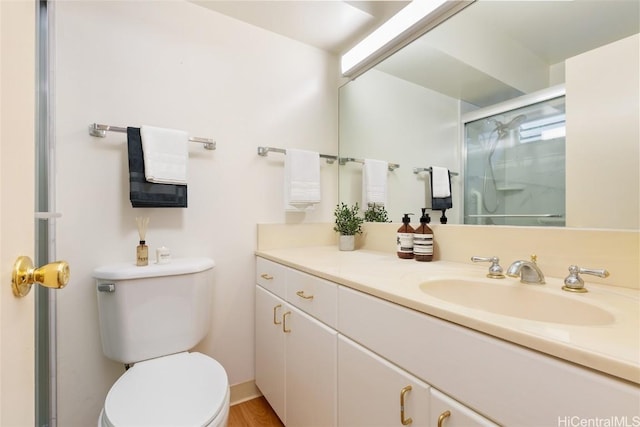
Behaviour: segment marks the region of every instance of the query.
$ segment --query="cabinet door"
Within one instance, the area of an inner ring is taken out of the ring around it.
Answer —
[[[467,407],[432,388],[430,392],[431,397],[430,401],[432,414],[431,426],[436,427],[471,427],[475,426],[496,427],[498,426]]]
[[[327,427],[336,426],[337,411],[336,407],[337,369],[337,332],[321,323],[292,306],[288,306],[284,322],[286,327],[286,365],[286,427],[310,426]]]
[[[259,286],[256,286],[255,331],[255,378],[256,384],[280,419],[286,424],[285,413],[285,334],[283,330],[282,316],[286,308],[285,302]]]
[[[338,426],[388,427],[408,425],[413,426],[429,426],[429,386],[415,377],[345,337],[339,335],[338,347]]]

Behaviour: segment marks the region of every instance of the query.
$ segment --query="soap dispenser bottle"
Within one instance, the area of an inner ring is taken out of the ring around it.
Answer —
[[[414,230],[412,226],[411,228],[409,214],[404,214],[404,216],[402,219],[403,225],[398,229],[397,234],[397,254],[399,258],[406,259],[412,259],[414,256],[413,248],[414,244]]]
[[[428,213],[426,213],[426,208],[422,208],[422,215],[420,219],[420,226],[415,229],[414,240],[414,247],[413,249],[416,261],[432,261],[433,257],[433,230],[427,225],[430,221],[430,217]]]

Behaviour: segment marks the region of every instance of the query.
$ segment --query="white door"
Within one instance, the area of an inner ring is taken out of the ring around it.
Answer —
[[[338,425],[370,427],[387,427],[408,425],[412,427],[429,426],[429,385],[377,355],[343,336],[339,336],[338,341]]]
[[[35,41],[36,29],[35,1],[0,1],[0,327],[0,425],[4,427],[21,426],[33,426],[35,422],[34,398],[34,291],[23,298],[15,298],[11,288],[11,270],[14,262],[19,255],[34,256],[34,188],[35,110],[36,56]]]
[[[283,315],[287,306],[284,301],[257,285],[256,287],[255,318],[255,382],[258,387],[280,419],[286,424],[285,395],[285,334],[283,330]]]
[[[431,422],[431,426],[436,427],[497,427],[497,425],[473,411],[469,408],[454,400],[440,392],[432,388],[430,391]]]
[[[335,426],[337,422],[337,332],[289,304],[286,312],[291,313],[282,320],[287,331],[286,336],[285,375],[286,389],[286,425],[295,427],[304,426],[316,427]]]

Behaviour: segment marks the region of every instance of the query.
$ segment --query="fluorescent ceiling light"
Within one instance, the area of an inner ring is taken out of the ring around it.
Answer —
[[[402,9],[341,57],[341,69],[344,76],[354,78],[431,29],[476,0],[414,0]]]

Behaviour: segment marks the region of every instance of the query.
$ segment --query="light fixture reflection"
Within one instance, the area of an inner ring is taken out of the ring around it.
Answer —
[[[344,76],[354,78],[445,20],[476,0],[414,0],[402,9],[341,57],[341,71]]]

